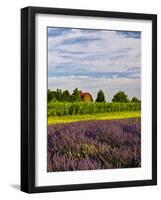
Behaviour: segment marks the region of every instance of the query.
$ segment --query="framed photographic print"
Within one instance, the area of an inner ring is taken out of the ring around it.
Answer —
[[[109,188],[153,185],[157,185],[157,16],[153,14],[141,14],[116,12],[35,7],[28,7],[21,10],[21,190],[28,193]]]

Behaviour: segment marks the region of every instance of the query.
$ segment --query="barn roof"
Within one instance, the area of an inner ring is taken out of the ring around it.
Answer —
[[[86,96],[84,95],[88,95],[92,98],[90,99],[93,99],[91,94],[87,92],[81,92],[80,95],[82,97]]]

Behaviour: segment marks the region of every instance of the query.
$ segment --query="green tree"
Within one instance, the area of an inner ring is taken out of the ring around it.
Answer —
[[[71,101],[71,97],[69,92],[70,91],[66,90],[64,92],[63,90],[62,97],[62,101],[69,102]]]
[[[57,101],[56,95],[56,91],[52,91],[52,101]]]
[[[131,100],[131,102],[139,103],[138,102],[140,101],[135,97],[134,96]]]
[[[75,88],[73,91],[73,95],[72,93],[71,98],[72,102],[78,102],[82,101],[80,94],[81,91],[78,90],[78,88]]]
[[[57,101],[56,95],[56,91],[54,91],[48,90],[48,103],[51,101]]]
[[[97,94],[96,102],[105,102],[105,96],[103,91],[101,90],[99,90]]]
[[[51,90],[48,89],[48,102],[50,102],[51,101],[53,96]]]
[[[129,102],[128,96],[123,92],[125,91],[120,91],[114,95],[112,101],[113,102]]]
[[[62,90],[60,89],[56,89],[58,90],[54,91],[55,97],[57,101],[62,101]]]

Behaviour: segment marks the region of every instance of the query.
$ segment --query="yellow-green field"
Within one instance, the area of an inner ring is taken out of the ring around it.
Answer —
[[[48,125],[62,123],[67,123],[80,121],[95,120],[105,120],[118,119],[133,118],[137,117],[141,117],[141,112],[139,111],[135,112],[122,112],[100,113],[93,114],[79,115],[72,115],[64,116],[48,117]]]

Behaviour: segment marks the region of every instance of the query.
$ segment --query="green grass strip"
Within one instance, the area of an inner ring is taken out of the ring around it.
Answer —
[[[135,112],[121,112],[105,113],[88,114],[82,115],[74,115],[55,117],[48,117],[48,125],[54,124],[65,123],[76,122],[80,121],[97,120],[104,120],[121,119],[130,118],[141,117],[141,112],[139,111]]]

